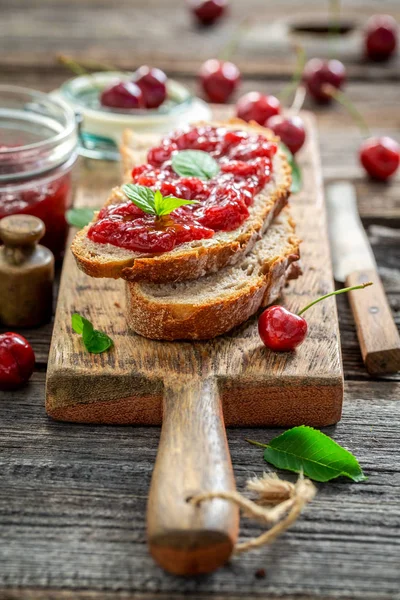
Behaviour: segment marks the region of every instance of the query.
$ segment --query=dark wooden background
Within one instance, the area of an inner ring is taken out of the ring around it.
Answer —
[[[319,495],[297,524],[272,547],[234,559],[231,564],[211,576],[190,580],[178,579],[161,572],[148,556],[145,540],[146,497],[158,444],[157,428],[79,426],[52,422],[44,414],[44,382],[52,325],[23,333],[32,341],[38,362],[31,383],[21,391],[0,395],[0,599],[129,599],[227,598],[344,599],[394,600],[400,598],[400,502],[400,387],[398,374],[374,381],[364,370],[347,298],[338,299],[346,387],[343,420],[325,431],[356,454],[370,479],[358,485],[341,480],[319,486]],[[0,81],[46,90],[55,89],[68,75],[55,61],[55,53],[64,52],[79,58],[108,62],[122,68],[132,68],[146,62],[165,68],[169,73],[196,90],[195,73],[202,60],[218,53],[244,17],[250,17],[254,24],[239,46],[235,60],[244,72],[242,91],[257,90],[277,93],[289,78],[295,61],[288,38],[270,34],[290,19],[291,27],[327,17],[327,1],[232,0],[231,17],[214,29],[200,30],[193,26],[182,0],[0,0]],[[362,137],[340,106],[316,109],[325,181],[349,179],[356,185],[361,216],[366,226],[395,319],[400,323],[400,177],[386,185],[367,181],[358,164],[356,150]],[[336,48],[349,70],[348,95],[354,100],[375,133],[387,133],[400,140],[399,58],[383,66],[366,64],[358,54],[359,35],[357,29]],[[270,439],[278,431],[233,429],[228,434],[238,486],[242,490],[247,476],[263,472],[262,452],[244,441],[250,436],[261,441]],[[357,28],[374,12],[388,12],[400,20],[400,2],[342,0],[343,14]],[[305,45],[308,53],[329,53],[328,43],[309,36],[294,38]],[[242,537],[259,534],[259,527],[242,520]],[[265,578],[255,577],[258,569],[265,569]]]

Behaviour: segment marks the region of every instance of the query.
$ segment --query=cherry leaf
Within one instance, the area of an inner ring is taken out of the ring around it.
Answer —
[[[185,177],[196,177],[202,179],[210,179],[219,173],[219,166],[217,162],[209,153],[198,150],[183,150],[172,156],[172,169],[179,175]]]
[[[291,429],[273,439],[267,444],[260,444],[256,442],[250,442],[264,447],[264,459],[276,467],[298,473],[302,472],[311,479],[321,482],[325,482],[341,476],[347,477],[356,482],[367,480],[356,458],[351,453],[329,437],[320,431],[308,426],[299,426]]]

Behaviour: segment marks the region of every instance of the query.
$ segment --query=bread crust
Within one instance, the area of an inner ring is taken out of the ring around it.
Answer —
[[[265,272],[259,274],[256,280],[253,276],[240,290],[235,290],[227,297],[213,299],[201,304],[188,304],[158,301],[153,303],[150,297],[145,294],[140,283],[127,282],[126,287],[127,309],[127,322],[130,329],[136,333],[151,339],[172,341],[177,339],[196,340],[210,339],[223,334],[244,322],[261,307],[269,305],[279,297],[283,288],[288,280],[297,278],[302,272],[297,262],[300,256],[299,241],[294,234],[294,221],[290,218],[289,220],[293,233],[289,238],[285,252],[270,264],[264,264]]]
[[[281,181],[269,195],[260,212],[250,225],[235,237],[212,244],[204,244],[201,239],[195,246],[176,247],[173,251],[157,255],[140,255],[125,250],[113,258],[104,259],[102,244],[88,243],[87,233],[88,226],[77,233],[72,243],[71,248],[80,269],[90,276],[97,277],[123,278],[128,281],[150,281],[155,283],[174,282],[195,279],[220,269],[229,264],[235,264],[242,255],[250,251],[256,242],[287,203],[290,194],[291,178],[291,170],[284,152],[278,151],[281,167],[279,175]],[[139,137],[126,131],[121,150],[125,174],[131,171],[133,166],[143,161],[143,153],[148,147]],[[270,130],[264,128],[253,122],[249,123],[236,119],[225,122],[211,122],[212,125],[261,131],[271,141],[277,140]],[[115,192],[106,203],[112,203],[116,197]],[[136,147],[133,147],[133,140],[137,140]]]

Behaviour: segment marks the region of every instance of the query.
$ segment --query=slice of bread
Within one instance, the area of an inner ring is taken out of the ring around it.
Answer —
[[[89,226],[78,232],[73,241],[71,248],[79,267],[90,276],[99,277],[123,278],[129,281],[173,282],[196,279],[208,273],[217,271],[224,266],[237,263],[245,253],[249,252],[255,243],[267,229],[274,218],[286,204],[290,193],[291,179],[291,170],[284,152],[278,151],[273,160],[273,176],[262,192],[255,197],[253,205],[249,209],[250,215],[240,227],[230,232],[216,232],[212,238],[190,242],[178,246],[172,251],[157,255],[137,253],[109,244],[101,244],[91,241],[87,235]],[[129,180],[129,173],[133,166],[145,162],[147,150],[153,145],[157,144],[159,138],[148,135],[144,136],[127,131],[121,150],[125,175],[125,180]],[[211,123],[233,129],[244,129],[261,133],[271,140],[277,140],[270,131],[255,124],[249,124],[239,120]],[[114,204],[127,200],[120,187],[115,188],[106,204]]]
[[[286,281],[295,278],[300,274],[299,257],[299,241],[295,235],[295,226],[287,208],[275,220],[263,238],[256,243],[252,251],[235,265],[226,267],[214,274],[207,275],[195,281],[164,284],[145,282],[127,283],[127,319],[129,328],[139,334],[149,338],[163,340],[188,339],[194,340],[209,339],[227,332],[235,326],[244,322],[262,306],[266,306],[278,298]]]

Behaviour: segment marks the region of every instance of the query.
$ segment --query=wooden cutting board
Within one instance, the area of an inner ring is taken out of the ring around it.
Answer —
[[[227,502],[218,499],[196,509],[186,502],[188,496],[212,489],[235,489],[223,424],[242,426],[291,426],[301,424],[324,426],[337,422],[341,415],[343,387],[339,331],[335,300],[330,299],[313,307],[307,314],[310,335],[295,353],[274,354],[263,346],[258,335],[256,317],[224,336],[208,342],[160,342],[148,340],[127,331],[124,313],[124,281],[90,278],[78,270],[69,251],[64,263],[47,374],[46,411],[55,419],[78,422],[163,425],[159,451],[150,492],[148,515],[148,534],[152,554],[161,565],[173,572],[186,574],[211,570],[229,558],[237,533],[238,514]],[[291,198],[292,211],[298,224],[297,234],[304,240],[301,248],[303,276],[289,285],[281,299],[285,306],[296,311],[313,299],[332,290],[333,284],[325,217],[325,209],[316,129],[312,115],[303,113],[307,128],[307,143],[298,156],[304,180],[302,191]],[[106,199],[113,165],[90,163],[83,167],[76,204],[82,206],[99,206]],[[112,351],[99,355],[86,353],[80,337],[71,330],[71,316],[76,311],[91,320],[96,328],[105,332],[115,341]]]

